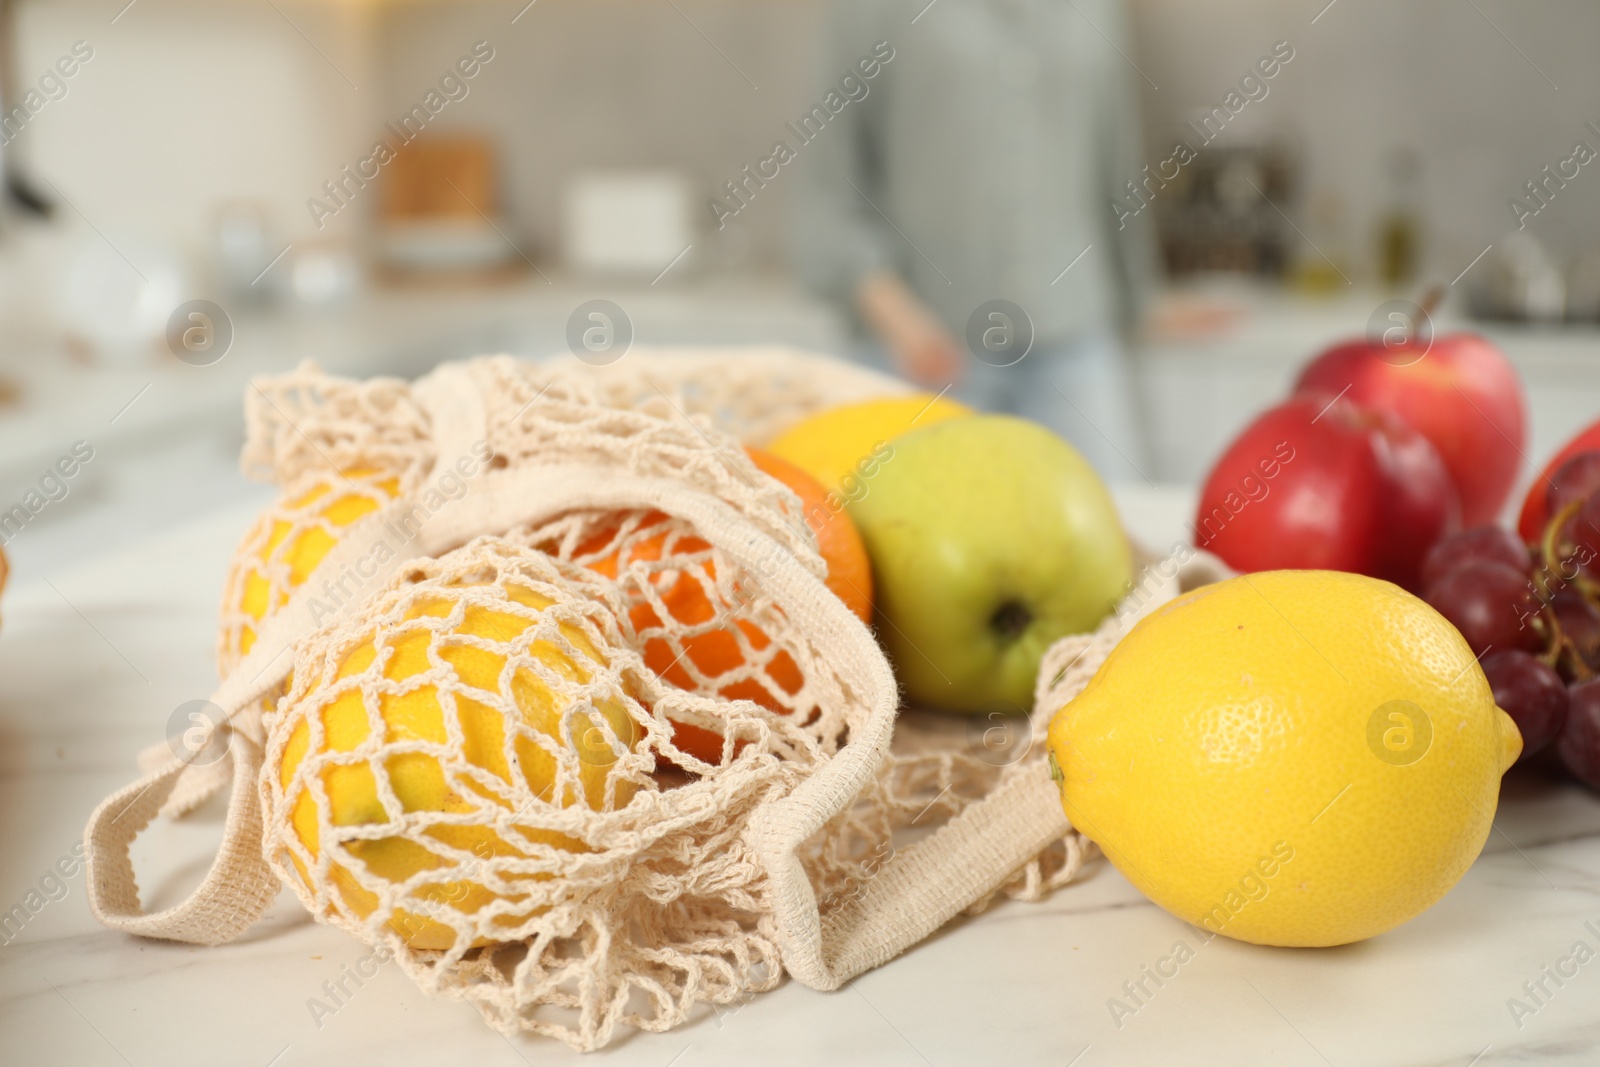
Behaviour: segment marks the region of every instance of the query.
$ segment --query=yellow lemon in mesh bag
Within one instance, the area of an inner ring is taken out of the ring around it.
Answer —
[[[224,674],[252,649],[256,638],[255,626],[286,602],[290,594],[310,577],[347,528],[398,496],[400,478],[391,472],[358,466],[338,473],[324,473],[314,477],[310,485],[287,494],[259,519],[238,548],[228,580],[220,658]]]
[[[1521,739],[1460,634],[1425,602],[1386,582],[1344,572],[1282,571],[1247,575],[1192,591],[1153,612],[1120,641],[1083,692],[1055,714],[1048,741],[1067,815],[1141,891],[1173,914],[1211,932],[1270,946],[1329,946],[1372,937],[1420,914],[1450,890],[1479,854],[1491,827],[1501,775],[1521,750]]]
[[[296,718],[276,772],[294,834],[314,862],[322,846],[323,816],[338,838],[331,857],[329,871],[332,887],[353,914],[364,920],[379,906],[381,882],[397,885],[424,871],[440,872],[410,891],[388,922],[416,949],[448,949],[460,937],[449,916],[472,929],[472,944],[490,944],[541,910],[517,886],[550,879],[550,873],[508,870],[502,860],[526,860],[540,844],[575,853],[588,850],[581,840],[527,823],[530,809],[584,805],[595,811],[622,809],[633,795],[634,784],[613,771],[619,752],[633,749],[639,733],[621,685],[605,686],[608,657],[578,622],[543,618],[555,598],[533,585],[501,580],[499,604],[460,603],[462,593],[482,589],[482,582],[455,582],[412,600],[400,624],[377,629],[343,654],[330,685],[293,690],[283,714]],[[598,684],[605,694],[571,716],[573,691]],[[297,769],[311,767],[326,794],[324,810]],[[392,789],[399,811],[386,807],[380,792],[380,775]],[[303,885],[311,882],[306,862],[290,853]],[[533,797],[512,811],[521,785]],[[492,825],[497,819],[514,827],[504,835]],[[381,827],[395,832],[373,834],[363,828]]]

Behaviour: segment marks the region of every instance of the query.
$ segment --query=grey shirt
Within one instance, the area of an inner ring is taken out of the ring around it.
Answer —
[[[848,306],[864,274],[893,268],[960,336],[976,306],[995,297],[1010,300],[1027,311],[1042,342],[1127,326],[1137,313],[1157,269],[1149,211],[1119,227],[1111,199],[1142,172],[1137,71],[1119,51],[1131,55],[1124,13],[1117,0],[939,0],[912,23],[928,0],[836,0],[821,51],[822,94],[834,90],[882,40],[895,50],[858,100],[852,100],[797,152],[793,247],[797,270],[812,289]]]

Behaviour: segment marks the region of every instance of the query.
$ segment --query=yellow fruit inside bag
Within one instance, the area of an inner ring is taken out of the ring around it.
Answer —
[[[425,623],[380,629],[345,654],[334,681],[365,674],[362,688],[346,688],[335,697],[313,690],[294,698],[305,713],[289,735],[278,772],[295,834],[314,858],[320,850],[321,813],[311,791],[294,776],[313,746],[312,718],[321,719],[321,777],[329,826],[352,827],[396,822],[381,799],[376,761],[406,815],[420,812],[478,816],[471,823],[408,825],[401,833],[341,842],[341,852],[365,866],[366,875],[397,884],[422,871],[454,867],[450,876],[431,881],[408,897],[422,906],[396,909],[388,923],[416,949],[449,949],[458,932],[437,917],[449,908],[469,917],[501,900],[517,905],[529,899],[507,886],[550,878],[548,874],[520,872],[487,876],[500,857],[527,859],[530,842],[582,853],[584,843],[554,831],[511,820],[517,832],[503,836],[491,823],[520,776],[535,798],[523,807],[586,805],[595,812],[626,807],[634,785],[619,776],[607,793],[618,742],[632,750],[638,733],[620,690],[592,704],[609,729],[602,729],[593,712],[579,712],[563,736],[562,717],[572,700],[536,673],[535,662],[573,686],[588,686],[608,661],[579,626],[563,620],[558,630],[575,654],[551,640],[536,639],[508,665],[508,655],[462,637],[508,646],[537,620],[524,613],[491,609],[474,602],[467,606],[458,625],[443,629]],[[381,900],[342,864],[330,867],[335,887],[349,910],[365,920]],[[489,944],[544,908],[514,906],[477,927],[473,945]],[[421,598],[404,613],[405,621],[448,618],[457,603],[453,598]],[[533,734],[577,751],[580,773],[558,788],[558,759]],[[506,599],[539,613],[553,605],[550,598],[527,586],[506,582]],[[363,757],[340,763],[338,753],[353,753],[368,742],[375,724],[382,732]],[[430,672],[436,682],[405,687],[405,681]],[[507,759],[507,713],[517,718]],[[290,853],[301,880],[311,884],[305,864]],[[451,717],[459,724],[459,746],[451,740]],[[430,752],[405,749],[440,745]],[[499,891],[483,883],[499,880]]]
[[[310,486],[285,497],[261,516],[239,547],[227,583],[229,602],[224,605],[223,632],[219,657],[224,675],[254,647],[257,625],[286,602],[293,591],[305,583],[349,527],[395,498],[399,492],[399,477],[395,473],[360,466],[338,473],[321,474]]]

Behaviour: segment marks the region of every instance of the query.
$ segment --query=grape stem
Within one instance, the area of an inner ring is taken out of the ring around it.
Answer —
[[[1548,576],[1553,573],[1559,574],[1560,560],[1558,550],[1558,539],[1560,530],[1574,517],[1585,502],[1580,499],[1568,503],[1547,523],[1541,539],[1540,554],[1544,565],[1538,577],[1539,590],[1542,595],[1541,599],[1547,603],[1552,592],[1548,585]]]
[[[1559,542],[1560,532],[1578,513],[1586,502],[1583,497],[1566,504],[1546,525],[1540,542],[1540,554],[1543,565],[1534,577],[1536,592],[1543,606],[1541,613],[1550,629],[1549,647],[1541,659],[1554,669],[1564,652],[1568,652],[1567,661],[1575,680],[1582,681],[1595,677],[1574,641],[1568,638],[1560,624],[1552,605],[1554,593],[1570,582],[1562,575],[1563,554],[1558,550],[1563,547]],[[1574,577],[1570,581],[1592,605],[1600,595],[1600,587],[1585,579],[1580,570],[1575,568]],[[1556,590],[1551,588],[1552,577],[1562,583]],[[1566,556],[1569,561],[1576,555],[1576,545]]]

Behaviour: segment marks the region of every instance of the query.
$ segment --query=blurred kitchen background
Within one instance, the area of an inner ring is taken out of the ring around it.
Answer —
[[[824,0],[0,0],[4,106],[29,105],[0,135],[10,194],[0,216],[0,511],[12,505],[80,438],[95,457],[7,548],[19,565],[43,569],[264,491],[234,474],[245,381],[310,358],[341,374],[416,376],[441,360],[497,351],[536,358],[567,350],[567,319],[581,302],[605,297],[627,310],[638,345],[781,343],[843,353],[851,324],[803,291],[784,266],[790,179],[776,179],[720,231],[705,204],[817,100],[815,60]],[[1436,329],[1480,329],[1500,343],[1523,373],[1532,396],[1534,461],[1600,413],[1600,165],[1573,161],[1578,142],[1600,151],[1600,5],[1591,0],[1214,0],[1131,0],[1148,160],[1166,160],[1182,126],[1217,103],[1276,41],[1290,41],[1296,57],[1153,204],[1168,272],[1167,294],[1133,354],[1154,482],[1193,485],[1249,415],[1284,393],[1297,367],[1333,340],[1361,334],[1384,301],[1445,287]],[[232,336],[226,357],[204,366],[175,359],[165,337],[175,308],[198,298],[222,307]],[[371,169],[375,143],[436,91],[418,139],[365,185],[347,175]],[[1510,200],[1540,209],[1518,219]]]

